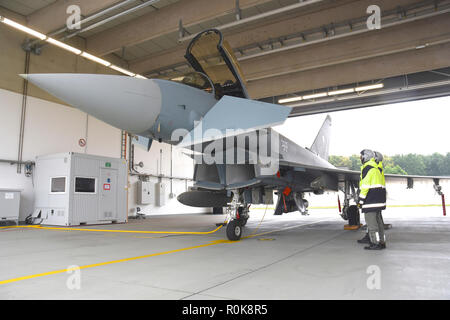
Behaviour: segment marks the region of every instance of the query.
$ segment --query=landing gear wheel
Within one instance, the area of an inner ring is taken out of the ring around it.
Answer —
[[[349,225],[358,226],[360,225],[360,215],[358,207],[356,205],[352,205],[348,207],[347,213],[349,224]]]
[[[248,220],[248,218],[244,218],[246,219],[241,219],[240,222],[240,224],[242,227],[245,226]]]
[[[240,239],[242,234],[242,226],[240,221],[236,220],[231,220],[227,225],[226,231],[227,237],[227,238],[232,241],[236,241]]]

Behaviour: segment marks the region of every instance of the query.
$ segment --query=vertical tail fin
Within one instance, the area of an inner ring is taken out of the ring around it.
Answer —
[[[323,123],[321,128],[318,133],[310,149],[313,153],[315,153],[320,157],[328,161],[329,153],[329,147],[331,131],[331,117],[328,115]]]

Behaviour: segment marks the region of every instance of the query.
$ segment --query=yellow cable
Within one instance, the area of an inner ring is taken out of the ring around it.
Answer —
[[[98,229],[87,229],[75,228],[53,227],[43,227],[39,225],[33,226],[18,226],[0,227],[1,229],[10,228],[28,228],[48,230],[71,231],[79,231],[100,232],[123,233],[128,233],[151,234],[181,234],[198,235],[202,235],[211,234],[216,232],[223,227],[223,223],[222,225],[211,231],[203,232],[194,232],[178,231],[180,232],[174,231],[150,231],[128,230],[120,230]]]
[[[257,227],[252,234],[251,234],[247,237],[253,236],[258,230],[265,217],[267,210],[268,206],[267,204],[262,218],[259,223]]]

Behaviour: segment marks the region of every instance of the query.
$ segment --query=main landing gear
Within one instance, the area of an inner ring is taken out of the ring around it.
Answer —
[[[346,180],[344,184],[344,205],[342,209],[342,213],[340,215],[344,220],[348,220],[349,224],[344,227],[347,230],[352,230],[361,228],[360,219],[360,215],[359,208],[355,205],[350,205],[350,200],[354,200],[357,204],[357,194],[355,182]],[[340,203],[339,206],[340,208]]]

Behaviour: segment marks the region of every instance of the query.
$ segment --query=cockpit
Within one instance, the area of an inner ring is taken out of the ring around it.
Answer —
[[[180,82],[186,81],[185,84],[191,85],[204,90],[209,90],[214,93],[218,100],[225,95],[246,98],[250,98],[246,89],[246,83],[238,62],[229,44],[224,40],[221,32],[216,29],[210,29],[198,34],[188,45],[185,57],[191,66],[197,72],[181,77]]]
[[[211,80],[204,74],[200,72],[191,72],[184,75],[171,79],[171,81],[179,82],[180,83],[199,89],[203,90],[209,93],[213,93],[214,95],[215,91],[214,86]]]

